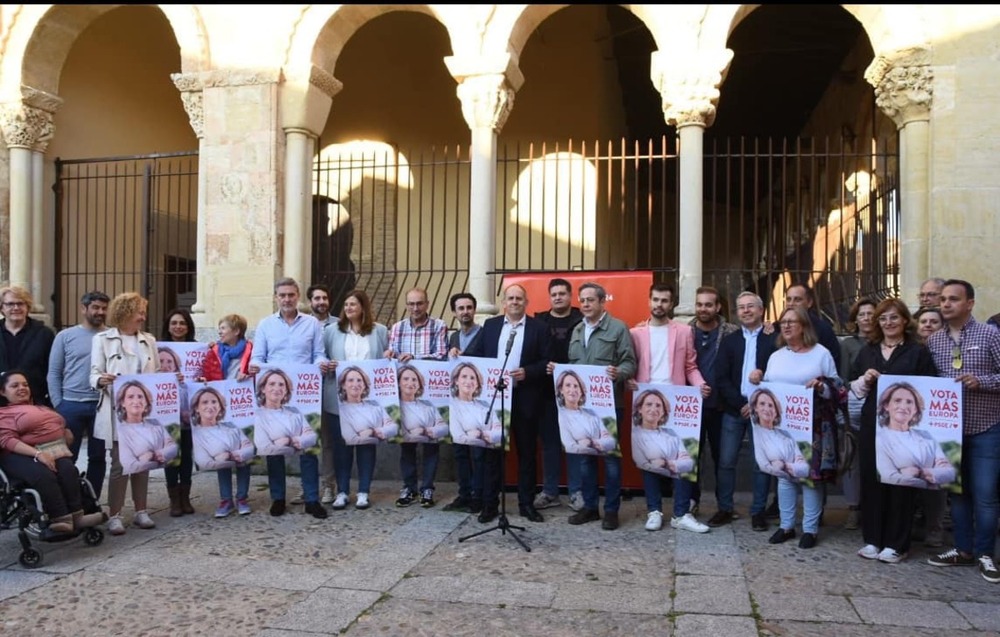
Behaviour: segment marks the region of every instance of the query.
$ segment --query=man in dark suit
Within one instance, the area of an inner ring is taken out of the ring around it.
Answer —
[[[520,515],[533,522],[542,522],[544,518],[533,505],[536,482],[538,419],[541,410],[545,383],[551,382],[545,371],[550,358],[548,331],[543,323],[525,315],[528,300],[524,288],[514,283],[505,289],[503,295],[504,314],[486,320],[476,338],[462,354],[469,356],[504,358],[509,351],[507,366],[512,386],[511,431],[518,459],[518,502]],[[482,510],[477,519],[483,524],[498,517],[498,502],[501,485],[500,474],[501,450],[487,448],[484,453],[485,473],[482,497]]]
[[[717,471],[718,517],[730,521],[734,518],[733,495],[735,488],[737,461],[742,441],[750,425],[750,408],[748,399],[753,390],[748,378],[753,370],[765,370],[768,359],[775,349],[775,333],[765,334],[763,326],[763,303],[760,297],[751,292],[743,292],[737,297],[736,306],[741,329],[726,336],[721,342],[715,363],[715,375],[712,384],[716,389],[719,400],[719,408],[723,411],[720,435],[719,464]],[[771,476],[761,472],[754,461],[753,472],[753,501],[750,509],[752,528],[756,531],[766,530],[768,526],[764,512]]]
[[[838,370],[840,367],[840,341],[834,332],[832,324],[820,315],[816,307],[814,291],[804,284],[794,284],[786,290],[785,307],[801,308],[806,311],[816,332],[819,343],[830,351]]]

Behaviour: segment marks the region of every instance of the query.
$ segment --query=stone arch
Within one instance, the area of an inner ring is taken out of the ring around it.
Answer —
[[[53,94],[58,94],[58,85],[61,72],[70,50],[80,33],[100,16],[123,5],[24,5],[11,24],[3,50],[3,59],[0,73],[4,97],[8,99],[20,97],[20,86],[25,85]],[[207,70],[210,60],[207,35],[198,9],[193,5],[157,5],[170,23],[181,52],[182,72]]]
[[[348,4],[344,5],[308,5],[303,8],[292,29],[283,65],[287,69],[308,68],[310,64],[333,74],[339,55],[350,38],[367,22],[382,15],[396,11],[404,11],[420,13],[432,17],[448,29],[450,39],[454,40],[455,31],[448,18],[454,11],[432,5],[376,5]]]

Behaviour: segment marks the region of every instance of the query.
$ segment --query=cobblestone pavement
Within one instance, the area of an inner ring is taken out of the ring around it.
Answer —
[[[456,493],[452,482],[439,485],[436,508],[395,508],[397,483],[376,482],[372,509],[335,511],[323,522],[304,515],[300,505],[281,518],[269,517],[266,478],[254,476],[251,516],[213,519],[218,496],[214,475],[196,475],[194,491],[197,514],[170,519],[161,472],[154,472],[150,487],[156,530],[135,529],[90,548],[81,541],[42,545],[45,555],[42,567],[27,571],[17,563],[19,548],[15,531],[0,531],[0,635],[308,635],[503,636],[674,635],[893,637],[1000,635],[1000,590],[969,568],[935,568],[924,563],[925,547],[915,543],[910,559],[896,566],[857,559],[861,532],[840,529],[846,510],[832,495],[817,548],[805,551],[792,542],[776,546],[766,543],[770,533],[752,532],[746,512],[748,494],[738,494],[739,521],[702,535],[672,530],[645,532],[645,504],[641,496],[623,502],[620,529],[609,533],[596,522],[579,527],[567,525],[568,507],[545,509],[545,523],[529,523],[516,515],[516,494],[506,495],[510,523],[526,528],[514,533],[532,549],[527,553],[513,537],[496,529],[475,537],[467,537],[486,528],[472,516],[440,510]],[[711,502],[702,502],[702,520],[715,511]],[[298,480],[289,479],[291,496]]]

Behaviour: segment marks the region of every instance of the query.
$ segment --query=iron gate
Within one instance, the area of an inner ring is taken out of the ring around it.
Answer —
[[[97,289],[113,297],[121,292],[137,291],[149,300],[147,330],[157,334],[165,313],[175,307],[190,308],[195,299],[198,179],[198,156],[196,152],[173,153],[55,161],[56,227],[56,280],[54,298],[54,321],[58,329],[78,322],[78,300],[84,292]]]

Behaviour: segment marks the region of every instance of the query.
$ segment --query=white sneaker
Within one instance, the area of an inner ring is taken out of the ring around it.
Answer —
[[[671,527],[675,529],[689,531],[697,533],[706,533],[710,530],[708,526],[699,522],[691,513],[688,513],[679,518],[675,517],[671,518]]]
[[[874,545],[868,544],[863,547],[857,551],[857,555],[862,558],[871,560],[875,559],[879,559],[880,555],[880,549]]]
[[[881,562],[891,564],[896,564],[902,561],[907,557],[907,553],[897,553],[893,548],[886,547],[878,554],[877,559]]]
[[[322,494],[321,501],[322,504],[329,504],[334,502],[334,493],[332,487],[324,487]]]
[[[577,512],[584,508],[584,500],[583,495],[581,491],[576,491],[570,496],[568,505],[570,509]]]
[[[364,492],[359,492],[356,497],[355,508],[358,509],[366,509],[370,507],[369,498],[369,494]]]
[[[659,531],[662,527],[662,523],[663,515],[661,511],[650,511],[647,516],[647,521],[644,528],[648,531]]]
[[[107,525],[108,530],[111,535],[122,535],[126,533],[126,530],[123,521],[119,515],[115,515],[109,519],[108,526]]]
[[[155,528],[155,523],[145,510],[140,510],[135,513],[133,520],[133,524],[139,528],[144,529],[150,529]]]
[[[348,501],[348,494],[341,492],[336,495],[336,498],[332,500],[332,508],[335,510],[340,510],[344,509],[347,505]]]

